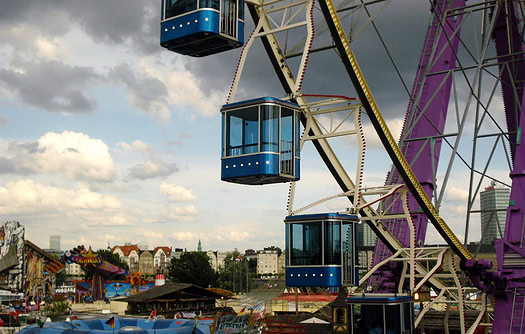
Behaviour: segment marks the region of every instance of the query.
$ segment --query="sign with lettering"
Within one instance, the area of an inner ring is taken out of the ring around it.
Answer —
[[[252,329],[257,329],[250,315],[243,315],[239,316],[231,315],[227,315],[216,318],[215,323],[214,331],[211,333],[218,334],[223,334],[230,333],[228,334],[239,333],[252,333]]]
[[[87,253],[80,254],[80,257],[78,261],[79,264],[99,264],[102,262],[100,256],[92,251],[90,247]]]

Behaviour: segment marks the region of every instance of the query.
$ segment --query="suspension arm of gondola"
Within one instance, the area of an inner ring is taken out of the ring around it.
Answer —
[[[472,255],[463,245],[440,216],[421,186],[399,148],[396,141],[390,132],[383,118],[361,71],[354,55],[350,49],[348,40],[340,22],[334,6],[332,0],[319,0],[319,3],[335,44],[338,50],[346,70],[356,90],[358,96],[378,135],[393,163],[398,170],[405,183],[424,212],[440,234],[449,245],[460,258],[462,262],[473,259]]]
[[[313,49],[310,52],[310,54],[323,51],[328,50],[335,48],[335,46],[331,45],[330,46],[326,46]],[[286,60],[287,59],[289,59],[302,56],[302,52],[298,52],[293,54],[285,55]]]

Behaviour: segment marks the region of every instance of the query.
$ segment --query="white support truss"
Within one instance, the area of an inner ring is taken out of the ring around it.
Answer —
[[[465,288],[459,287],[451,274],[444,275],[438,270],[447,267],[446,258],[451,251],[447,248],[416,248],[412,241],[412,247],[406,248],[387,230],[381,221],[396,218],[407,218],[407,214],[387,215],[388,209],[381,206],[374,208],[375,204],[381,204],[384,199],[397,196],[396,200],[403,200],[402,184],[392,188],[383,187],[371,188],[362,188],[361,181],[360,168],[357,168],[356,176],[353,180],[347,173],[328,142],[330,138],[351,135],[361,136],[354,116],[360,114],[350,109],[358,110],[360,105],[356,103],[348,103],[348,99],[340,97],[314,98],[303,93],[301,89],[314,32],[311,18],[314,1],[297,1],[287,4],[279,0],[270,1],[249,1],[248,3],[254,4],[259,18],[257,26],[245,45],[240,58],[238,68],[227,103],[233,102],[249,50],[256,39],[263,38],[267,40],[270,47],[270,54],[280,66],[276,71],[281,71],[280,76],[292,93],[286,97],[295,99],[306,119],[306,130],[301,141],[301,146],[307,141],[315,140],[337,176],[343,189],[342,193],[324,198],[300,209],[294,210],[295,184],[290,187],[288,214],[293,215],[335,198],[346,197],[353,200],[352,213],[362,213],[361,220],[370,224],[394,251],[394,255],[385,261],[402,261],[406,262],[404,275],[409,278],[410,291],[418,291],[426,284],[431,285],[442,297],[435,302],[440,303],[442,299],[449,303],[463,301],[463,308],[474,304],[464,298]],[[302,53],[299,67],[293,71],[288,63],[277,36],[292,29],[306,29],[307,37],[301,45]],[[344,124],[350,124],[354,121],[353,128],[344,127],[341,121],[334,118],[327,124],[317,120],[321,118],[325,120],[334,114],[345,110],[349,110]],[[361,286],[380,265],[373,268],[360,282]],[[377,196],[367,202],[364,197]],[[337,106],[337,101],[343,105],[346,99],[347,106]],[[356,160],[363,158],[362,150]],[[430,265],[426,266],[431,260],[438,263]],[[357,165],[362,166],[362,160]]]

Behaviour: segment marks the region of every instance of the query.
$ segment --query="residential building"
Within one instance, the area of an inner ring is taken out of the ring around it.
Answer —
[[[278,264],[277,273],[280,274],[284,274],[285,272],[286,256],[285,252],[283,252],[279,255],[278,260]]]
[[[209,262],[212,269],[217,272],[218,271],[217,256],[217,251],[208,250],[206,253],[209,259]]]
[[[60,239],[60,235],[50,235],[49,240],[49,249],[53,250],[57,250],[59,251],[61,250]]]
[[[140,250],[139,261],[139,270],[143,276],[152,276],[156,274],[156,269],[154,263],[154,257],[152,253],[152,251],[146,250],[142,250],[141,252]]]
[[[168,266],[170,262],[172,254],[172,250],[171,247],[167,247],[163,246],[165,247],[157,247],[153,250],[154,258],[154,265],[158,273],[161,273],[166,274],[168,270]]]
[[[281,255],[281,250],[277,247],[264,248],[264,249],[257,252],[257,274],[261,275],[270,274],[275,275],[282,271],[278,268],[280,268],[280,263],[284,262],[284,258],[279,262],[279,258]]]
[[[510,196],[510,188],[496,186],[495,182],[491,182],[490,186],[480,193],[481,226],[481,244],[491,244],[493,240],[503,238],[505,229],[506,217],[506,210],[509,204]]]
[[[66,263],[65,267],[65,271],[66,275],[79,277],[82,276],[83,276],[83,271],[81,270],[81,266],[78,264],[74,263],[68,264],[70,263]]]
[[[209,259],[210,266],[211,266],[213,270],[217,272],[218,270],[219,272],[220,268],[224,267],[224,261],[228,253],[229,252],[208,250],[206,253]]]
[[[180,259],[181,255],[185,252],[185,250],[181,248],[174,248],[172,252],[172,255],[171,256],[175,258]]]
[[[218,251],[217,254],[217,267],[219,271],[221,267],[222,268],[223,268],[225,263],[225,259],[229,252],[227,251]]]
[[[245,249],[244,257],[249,260],[254,259],[256,260],[257,258],[257,252],[255,250],[251,249],[247,249],[246,251]]]
[[[115,254],[118,254],[121,258],[125,260],[129,267],[129,272],[135,272],[139,271],[139,256],[140,250],[138,246],[134,245],[127,244],[123,246],[114,246],[111,251]]]

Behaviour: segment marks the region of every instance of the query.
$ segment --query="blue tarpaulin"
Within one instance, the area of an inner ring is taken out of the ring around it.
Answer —
[[[109,334],[165,334],[169,333],[186,334],[191,334],[195,324],[195,320],[183,319],[160,319],[153,321],[137,318],[114,318],[114,329],[108,322],[108,318],[96,319],[53,322],[46,322],[41,329],[37,324],[31,325],[21,330],[18,334],[72,334],[76,333]],[[196,334],[210,334],[210,326],[213,320],[199,320],[197,323],[197,329]]]

